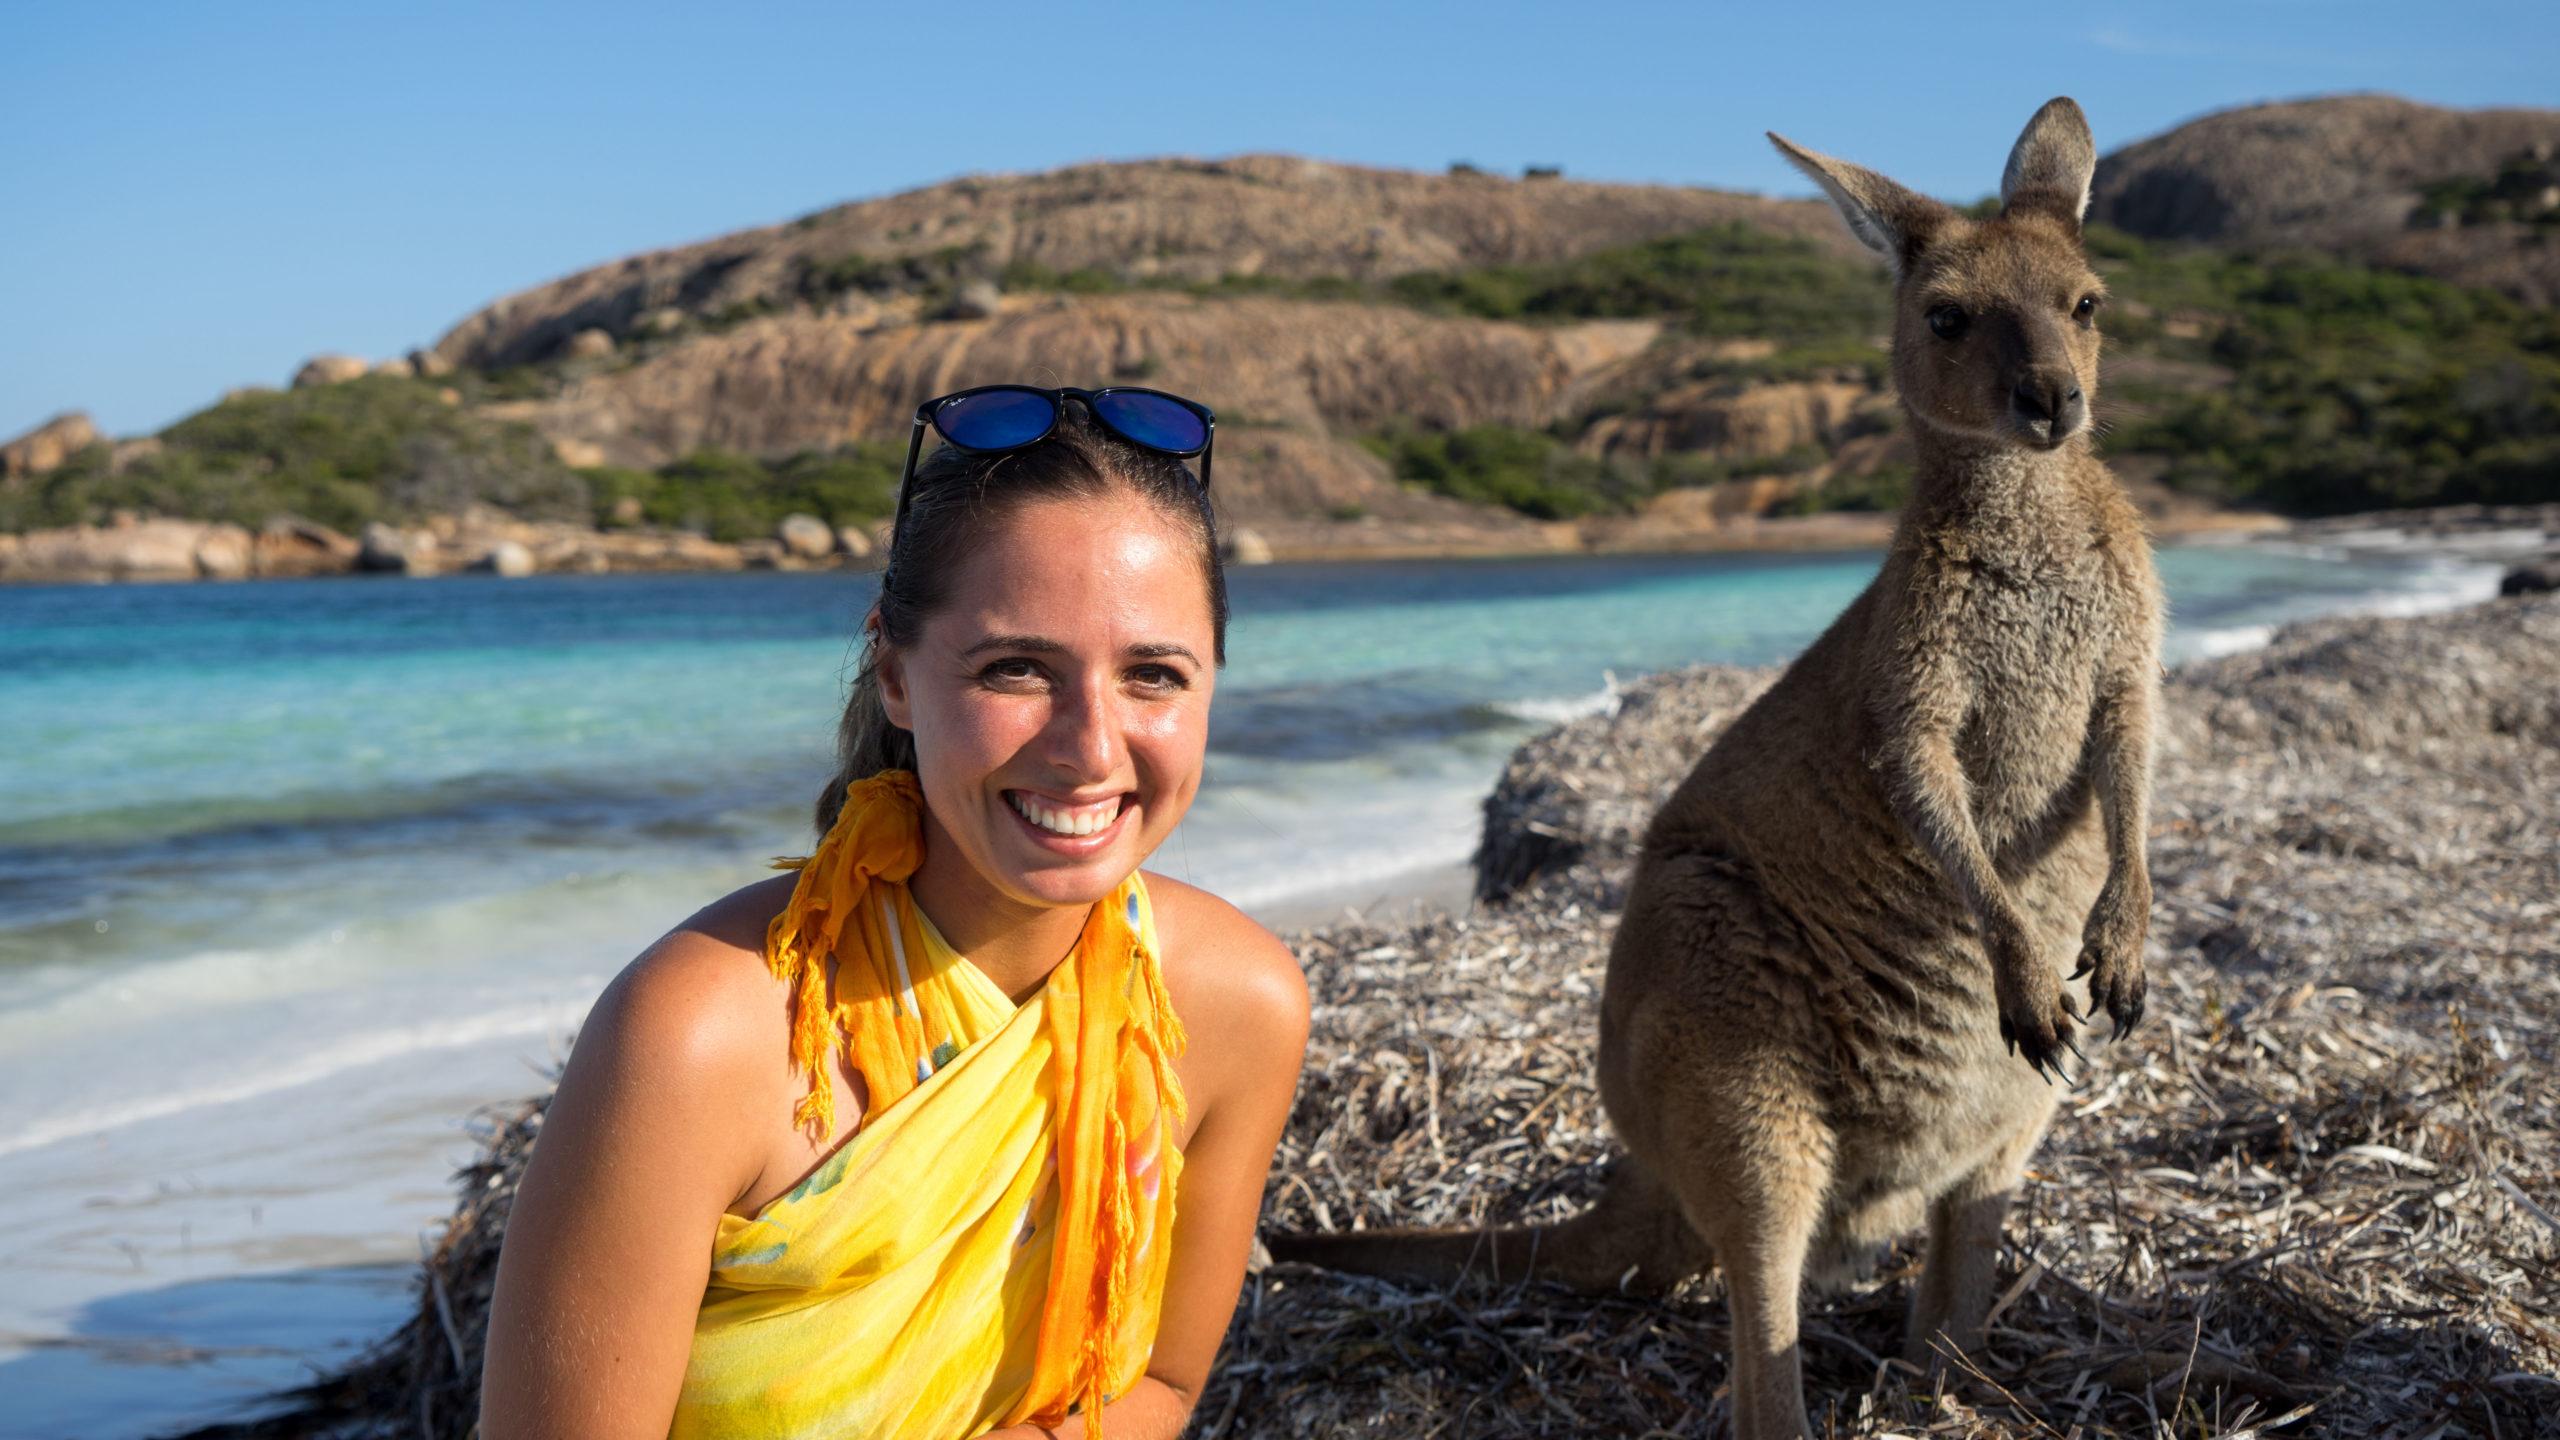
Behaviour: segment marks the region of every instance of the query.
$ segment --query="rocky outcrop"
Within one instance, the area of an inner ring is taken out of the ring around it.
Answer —
[[[1858,430],[1889,427],[1896,403],[1890,393],[1862,381],[1822,380],[1763,383],[1716,378],[1666,390],[1633,409],[1596,420],[1577,444],[1591,453],[1648,459],[1675,452],[1722,458],[1774,457],[1805,449],[1829,449]]]
[[[2093,186],[2090,217],[2140,235],[2246,246],[2295,246],[2337,252],[2509,292],[2536,304],[2560,303],[2560,248],[2541,243],[2521,224],[2439,229],[2417,212],[2424,186],[2459,177],[2488,178],[2517,155],[2560,144],[2560,109],[2446,109],[2382,95],[2355,95],[2251,106],[2209,115],[2101,158]]]
[[[357,541],[329,527],[288,515],[269,519],[256,534],[253,544],[253,571],[260,576],[290,577],[346,573],[353,566],[362,548]]]
[[[854,563],[870,554],[871,536],[850,526],[854,541],[843,542],[830,530],[827,550],[814,558],[785,553],[779,542],[725,543],[686,533],[639,529],[596,531],[573,523],[520,521],[497,511],[477,508],[460,515],[439,515],[412,526],[369,524],[359,539],[292,517],[277,517],[255,532],[233,524],[123,516],[113,523],[0,535],[0,583],[81,583],[107,581],[275,578],[368,573],[429,577],[480,568],[502,574],[699,572],[740,569],[758,543],[777,568],[805,568]]]
[[[2511,568],[2501,579],[2500,594],[2507,597],[2541,594],[2560,590],[2560,550],[2555,550]]]
[[[229,524],[125,516],[108,525],[60,528],[10,536],[0,546],[0,582],[62,582],[239,579],[258,573],[255,541],[246,529]]]
[[[1217,396],[1224,412],[1214,477],[1221,504],[1243,515],[1316,512],[1356,504],[1378,513],[1416,512],[1378,464],[1345,438],[1392,422],[1452,427],[1494,422],[1536,428],[1567,412],[1614,367],[1641,353],[1660,329],[1652,323],[1532,326],[1353,304],[1261,299],[1210,302],[1186,295],[1154,292],[1092,297],[1053,297],[982,320],[877,327],[842,316],[803,313],[759,319],[723,333],[689,337],[623,367],[570,381],[556,397],[489,407],[494,418],[526,420],[558,442],[593,443],[609,463],[652,468],[702,448],[776,455],[863,439],[904,441],[916,397],[1031,374],[1109,377],[1130,353],[1147,357],[1149,385]]]
[[[1228,275],[1378,279],[1419,271],[1553,260],[1739,220],[1806,240],[1845,256],[1860,253],[1826,206],[1699,189],[1550,180],[1527,185],[1483,176],[1416,174],[1273,155],[1211,161],[1175,159],[1075,166],[1039,174],[974,177],[820,212],[783,224],[617,261],[508,297],[462,321],[435,346],[447,359],[486,369],[551,359],[580,330],[595,328],[626,338],[665,308],[701,318],[804,303],[839,282],[848,291],[911,295],[931,278],[987,280],[1017,265],[1053,272],[1104,271],[1129,280],[1216,281]]]
[[[104,439],[86,412],[70,411],[55,416],[0,447],[0,482],[44,474],[61,467],[77,454]]]
[[[342,383],[373,373],[374,365],[356,356],[337,354],[324,354],[312,358],[296,371],[291,382],[296,389]]]

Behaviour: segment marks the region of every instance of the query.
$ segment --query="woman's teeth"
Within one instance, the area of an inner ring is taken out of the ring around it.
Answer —
[[[1018,814],[1039,828],[1066,837],[1086,836],[1107,828],[1118,816],[1123,801],[1117,797],[1089,806],[1070,808],[1051,807],[1019,792],[1006,792],[1006,798]]]

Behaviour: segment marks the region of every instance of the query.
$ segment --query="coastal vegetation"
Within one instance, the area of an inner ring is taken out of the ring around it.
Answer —
[[[2093,257],[2115,291],[2140,300],[2114,309],[2105,323],[2118,352],[2171,363],[2126,379],[2101,401],[2123,416],[2107,443],[2110,453],[2159,455],[2175,487],[2307,514],[2451,503],[2525,503],[2560,499],[2560,315],[2484,290],[2305,253],[2259,257],[2191,246],[2162,246],[2098,228],[2091,234]]]
[[[119,510],[256,526],[272,515],[292,514],[350,532],[375,519],[399,519],[479,502],[530,518],[563,519],[588,513],[588,488],[529,427],[494,421],[443,397],[440,386],[405,377],[369,376],[333,385],[239,392],[134,446],[92,445],[55,470],[0,489],[0,531],[96,523]]]
[[[100,523],[119,511],[256,525],[275,515],[294,515],[349,533],[377,520],[400,524],[484,506],[522,519],[576,521],[607,529],[644,523],[730,542],[772,534],[783,517],[804,512],[840,526],[870,522],[891,514],[904,451],[873,443],[771,458],[702,449],[655,470],[570,466],[527,424],[494,419],[454,397],[451,387],[407,377],[369,376],[337,384],[235,394],[138,445],[92,445],[55,470],[0,489],[0,532]]]
[[[603,466],[581,472],[592,488],[600,526],[640,523],[688,531],[728,543],[771,534],[787,515],[808,513],[836,525],[853,525],[884,518],[893,513],[904,448],[883,443],[861,443],[833,451],[802,451],[776,460],[719,450],[700,450],[655,471]]]
[[[2156,456],[2174,489],[2299,515],[2455,503],[2529,503],[2560,498],[2560,316],[2489,291],[2304,251],[2254,255],[2194,244],[2148,242],[2105,226],[2090,226],[2088,248],[2118,297],[2103,321],[2118,374],[2102,403],[2110,456]],[[1888,291],[1871,268],[1800,240],[1737,223],[1557,262],[1407,274],[1385,282],[1230,275],[1212,283],[1132,280],[1098,268],[1059,273],[1019,264],[1003,272],[1007,287],[1085,294],[1172,287],[1206,297],[1252,293],[1396,305],[1490,319],[1533,322],[1652,318],[1695,336],[1773,340],[1772,354],[1691,367],[1686,379],[1710,373],[1745,383],[1838,375],[1884,380]],[[1397,426],[1363,438],[1406,483],[1550,520],[1629,510],[1660,490],[1788,469],[1780,463],[1614,465],[1574,451],[1575,425],[1536,431],[1486,424],[1443,433]],[[1891,478],[1800,493],[1795,508],[1893,508],[1901,496]]]

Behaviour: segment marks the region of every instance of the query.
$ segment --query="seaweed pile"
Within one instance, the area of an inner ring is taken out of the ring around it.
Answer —
[[[1810,1304],[1804,1329],[1809,1399],[1819,1430],[1856,1436],[2560,1435],[2560,839],[2560,596],[2537,596],[2427,618],[2314,622],[2286,629],[2265,650],[2182,668],[2167,686],[2154,805],[2152,995],[2146,1022],[2076,1075],[2012,1216],[1990,1337],[1932,1377],[1896,1359],[1916,1248],[1888,1252],[1868,1280]],[[1288,1228],[1523,1221],[1568,1216],[1592,1197],[1613,1150],[1593,1085],[1591,1047],[1601,970],[1636,838],[1656,803],[1772,673],[1710,667],[1656,677],[1631,688],[1614,714],[1576,721],[1523,746],[1488,804],[1478,903],[1467,914],[1383,927],[1352,919],[1298,937],[1317,1004],[1306,1077],[1269,1185],[1265,1223]],[[1725,1428],[1725,1311],[1712,1274],[1662,1299],[1582,1295],[1540,1285],[1447,1292],[1258,1264],[1190,1433],[1205,1437],[1713,1435]],[[417,1318],[351,1371],[312,1388],[296,1415],[220,1433],[465,1436],[472,1425],[480,1325],[513,1182],[540,1128],[539,1102],[503,1120],[423,1278]]]

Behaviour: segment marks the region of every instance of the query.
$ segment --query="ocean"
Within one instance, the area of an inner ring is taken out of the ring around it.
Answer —
[[[0,1436],[140,1436],[208,1417],[346,1356],[401,1315],[418,1242],[450,1212],[449,1175],[475,1148],[469,1115],[537,1091],[597,991],[639,948],[782,853],[802,853],[872,582],[867,574],[767,574],[0,588],[0,1381]],[[1152,865],[1267,915],[1318,897],[1383,898],[1471,852],[1481,799],[1513,746],[1550,723],[1607,706],[1614,685],[1648,671],[1703,661],[1771,663],[1798,651],[1873,575],[1876,554],[1275,565],[1232,572],[1234,615],[1201,800]],[[2499,570],[2482,561],[2233,544],[2163,547],[2176,659],[2249,648],[2287,620],[2342,611],[2408,613],[2487,598]]]

